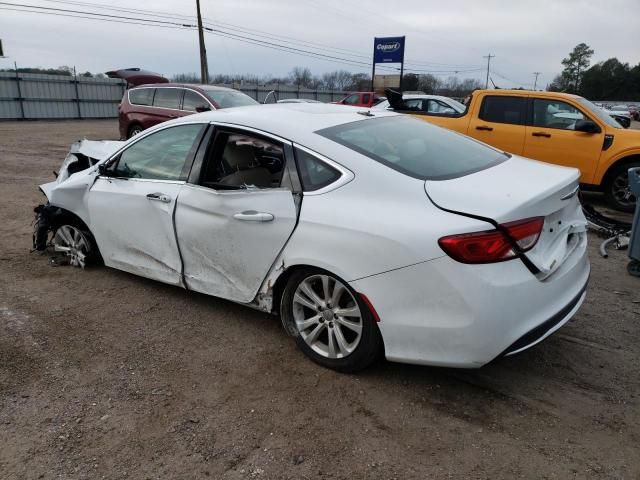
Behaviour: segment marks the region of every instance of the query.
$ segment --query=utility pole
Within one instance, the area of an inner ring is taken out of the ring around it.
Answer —
[[[535,91],[536,89],[538,77],[539,76],[541,72],[533,72],[533,75],[535,75],[534,85],[533,90]]]
[[[201,78],[201,84],[209,84],[208,69],[206,51],[204,39],[204,35],[200,7],[200,0],[196,0],[197,12],[198,27],[199,43],[200,56]]]
[[[483,56],[483,58],[487,58],[487,67],[486,80],[485,89],[488,89],[489,80],[490,64],[490,60],[496,56],[489,53],[487,56]]]

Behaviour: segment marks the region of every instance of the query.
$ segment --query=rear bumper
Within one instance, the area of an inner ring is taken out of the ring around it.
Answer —
[[[590,271],[585,237],[581,244],[564,263],[547,279],[540,281],[519,260],[483,265],[464,265],[446,257],[351,282],[353,287],[367,296],[381,318],[379,326],[384,341],[386,358],[399,362],[452,367],[477,368],[500,356],[518,352],[537,343],[558,329],[574,315],[582,303]]]
[[[569,321],[581,306],[586,296],[587,283],[583,288],[578,295],[561,310],[549,319],[525,334],[508,347],[498,358],[519,353],[539,343],[556,331]]]

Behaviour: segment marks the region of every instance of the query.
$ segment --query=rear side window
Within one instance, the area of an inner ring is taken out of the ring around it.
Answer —
[[[133,89],[128,92],[129,100],[131,104],[148,106],[152,104],[153,98],[154,89],[150,88],[145,88],[141,89]]]
[[[189,90],[185,90],[184,95],[183,101],[183,105],[182,110],[196,112],[198,108],[203,110],[211,108],[207,101],[199,94],[193,91]]]
[[[153,102],[153,106],[158,107],[164,108],[179,109],[180,105],[180,97],[182,94],[182,90],[177,88],[157,88],[156,91]]]
[[[526,97],[496,96],[486,96],[483,100],[481,107],[479,118],[488,122],[524,125],[524,116],[526,101]]]
[[[318,190],[327,186],[339,179],[341,175],[339,171],[321,160],[315,156],[301,149],[295,148],[295,155],[298,165],[302,182],[303,190],[308,192]]]
[[[315,132],[406,175],[423,180],[444,180],[459,177],[489,168],[508,159],[507,155],[470,138],[405,115],[374,118],[340,125],[321,130]]]

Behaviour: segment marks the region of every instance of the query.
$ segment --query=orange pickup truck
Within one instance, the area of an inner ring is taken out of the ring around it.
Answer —
[[[460,132],[507,152],[538,160],[580,169],[583,188],[603,191],[610,206],[623,211],[634,211],[636,200],[628,185],[627,169],[640,166],[640,131],[624,128],[597,106],[582,97],[563,93],[519,90],[476,90],[466,103],[466,111],[459,114],[441,114],[410,111],[404,107],[401,94],[389,89],[385,92],[392,108],[399,112],[405,112],[423,120]]]

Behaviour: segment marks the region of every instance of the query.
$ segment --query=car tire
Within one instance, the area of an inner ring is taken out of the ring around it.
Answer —
[[[640,162],[631,162],[615,167],[607,176],[603,186],[604,195],[608,205],[617,210],[630,213],[634,212],[636,204],[636,197],[631,193],[628,181],[628,169],[636,167],[640,167]]]
[[[358,293],[353,290],[347,283],[331,273],[322,270],[309,268],[296,271],[289,278],[280,303],[280,309],[284,324],[292,326],[289,330],[295,332],[296,344],[313,361],[323,366],[340,372],[349,373],[359,371],[369,366],[379,358],[382,352],[382,339],[378,328],[371,312]]]
[[[76,267],[82,268],[97,265],[103,262],[93,235],[84,226],[72,221],[67,221],[60,224],[53,233],[52,240],[54,251],[60,254],[58,258],[54,257],[56,264],[67,264]]]
[[[144,130],[141,125],[135,124],[129,128],[128,132],[128,136],[127,138],[129,139],[137,135],[143,131]]]
[[[640,277],[640,261],[636,260],[632,260],[628,263],[627,268],[627,270],[629,274],[636,277]]]

